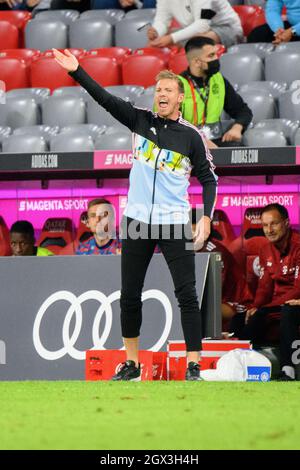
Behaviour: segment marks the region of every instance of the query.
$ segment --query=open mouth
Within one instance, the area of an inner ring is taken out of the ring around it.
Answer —
[[[166,109],[168,106],[168,102],[165,100],[160,100],[159,103],[159,107],[163,109]]]

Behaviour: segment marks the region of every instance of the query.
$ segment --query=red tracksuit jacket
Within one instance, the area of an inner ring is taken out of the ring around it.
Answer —
[[[259,256],[260,262],[260,277],[253,306],[258,308],[264,306],[270,307],[282,305],[288,300],[295,298],[300,298],[300,277],[299,273],[300,265],[300,234],[291,230],[288,243],[286,250],[282,253],[271,243],[267,244],[261,251]]]

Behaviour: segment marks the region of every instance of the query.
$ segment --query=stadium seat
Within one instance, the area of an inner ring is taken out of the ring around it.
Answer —
[[[282,93],[286,92],[287,88],[287,83],[282,83],[271,81],[254,81],[256,82],[251,82],[244,84],[239,87],[239,92],[246,92],[250,91],[265,92],[272,95],[274,97],[273,98],[277,99],[280,95]]]
[[[292,145],[300,146],[300,129],[298,129],[295,133],[294,138],[292,143],[294,144]]]
[[[20,44],[19,39],[19,32],[18,28],[14,25],[9,23],[10,22],[0,20],[0,52],[2,48],[3,49],[11,49],[18,48]]]
[[[27,11],[21,10],[15,10],[11,11],[10,10],[6,11],[0,11],[0,21],[6,21],[14,25],[19,29],[22,29],[27,23],[31,18],[31,13]]]
[[[288,145],[294,145],[294,141],[295,135],[299,127],[299,121],[292,121],[288,119],[283,119],[277,118],[279,119],[269,119],[260,121],[255,124],[254,128],[268,130],[274,130],[279,133],[283,133],[287,141]]]
[[[257,55],[253,53],[244,53],[240,52],[233,54],[224,54],[220,59],[221,67],[221,71],[224,76],[233,84],[241,85],[245,83],[256,81],[260,81],[264,79],[264,71],[262,59]],[[271,79],[276,81],[275,77]]]
[[[284,147],[287,145],[287,141],[283,133],[273,129],[258,128],[254,127],[255,128],[248,129],[243,135],[243,145],[251,147]]]
[[[13,58],[8,58],[4,57],[0,59],[0,80],[4,81],[6,86],[6,91],[8,91],[17,88],[26,88],[30,86],[29,73],[28,66],[25,61]]]
[[[144,88],[139,86],[121,85],[117,86],[106,87],[106,90],[116,96],[121,98],[134,104],[139,97],[143,96],[143,94]]]
[[[100,48],[92,49],[86,52],[87,57],[88,56],[99,56],[104,57],[115,58],[120,65],[126,56],[131,54],[131,49],[123,47],[119,47],[113,46],[114,47]]]
[[[171,50],[167,48],[143,47],[145,48],[139,48],[134,51],[133,50],[133,55],[146,55],[155,56],[160,58],[165,61],[166,68],[167,66],[170,58],[171,52]]]
[[[281,82],[287,82],[289,86],[294,80],[298,80],[300,76],[300,48],[298,52],[291,52],[289,51],[273,53],[269,54],[265,59],[265,76],[266,80],[271,80]]]
[[[277,111],[275,99],[271,95],[264,92],[260,92],[255,90],[251,90],[244,92],[240,92],[240,94],[251,110],[252,110],[253,114],[252,122],[256,123],[261,120],[266,119],[271,119],[277,117]]]
[[[30,74],[31,86],[34,87],[48,88],[52,91],[58,87],[67,86],[75,86],[76,84],[75,80],[52,58],[42,57],[44,58],[40,58],[34,59],[31,65]]]
[[[41,51],[44,51],[51,48],[64,49],[68,46],[68,27],[61,21],[56,21],[42,20],[38,21],[34,20],[30,20],[27,24],[25,28],[25,44],[26,48],[30,48],[37,49]]]
[[[232,225],[226,213],[222,210],[215,209],[212,222],[211,238],[219,241],[227,247],[232,241],[236,238],[234,232]]]
[[[42,20],[49,21],[55,20],[53,21],[61,21],[67,25],[69,25],[74,21],[80,17],[80,15],[78,11],[74,10],[63,9],[61,10],[49,10],[38,12],[36,13],[34,17],[34,21],[38,20],[38,21]]]
[[[70,46],[68,49],[76,58],[80,58],[84,56],[86,53],[85,49],[81,48],[70,48]],[[43,57],[54,58],[54,54],[52,49],[48,49],[50,50],[46,50],[40,53],[40,57],[42,58]],[[57,49],[61,51],[62,52],[64,52],[64,49]]]
[[[264,10],[260,6],[254,5],[234,5],[233,8],[236,12],[240,18],[244,34],[247,37],[252,30],[257,27],[266,23],[266,20]]]
[[[8,126],[13,129],[24,126],[31,125],[35,125],[40,123],[40,112],[38,106],[36,102],[33,98],[25,98],[11,97],[7,96],[5,105],[1,105],[2,111],[0,114],[0,125]]]
[[[53,91],[52,96],[71,96],[81,98],[85,101],[89,101],[87,100],[91,98],[87,92],[83,87],[79,86],[69,86],[65,87],[61,87],[57,88]]]
[[[184,49],[179,52],[180,53],[175,54],[171,54],[169,62],[169,69],[173,71],[174,73],[179,74],[188,68],[188,64],[185,53]]]
[[[122,66],[123,84],[139,85],[145,87],[155,84],[155,79],[158,73],[165,68],[165,62],[161,58],[153,56],[136,55],[132,55],[124,59]]]
[[[156,10],[155,8],[145,8],[141,9],[135,9],[130,11],[126,13],[126,19],[138,19],[143,18],[147,19],[151,22],[155,16]]]
[[[84,135],[83,133],[78,133],[77,135],[70,133],[63,133],[52,137],[50,141],[50,151],[57,152],[73,152],[94,151],[94,143],[92,137],[88,135]]]
[[[298,41],[294,41],[296,42],[288,42],[282,43],[276,46],[274,50],[274,52],[278,53],[285,52],[300,52],[300,46]]]
[[[18,88],[7,92],[7,97],[22,98],[31,98],[35,100],[38,104],[49,98],[50,94],[50,89],[48,88]]]
[[[135,106],[137,106],[137,107],[151,110],[153,109],[154,99],[154,94],[148,93],[149,94],[144,94],[137,98],[137,99],[135,102]]]
[[[132,150],[132,135],[130,131],[121,131],[113,135],[106,134],[102,135],[97,138],[95,142],[95,150]]]
[[[26,135],[13,135],[9,136],[4,140],[2,142],[2,152],[7,153],[11,152],[16,153],[37,153],[44,152],[48,150],[46,141],[43,137],[35,135],[30,135],[24,134]]]
[[[108,47],[112,46],[113,36],[112,38],[113,30],[112,25],[108,22],[101,19],[88,18],[86,19],[82,19],[72,22],[69,27],[69,35],[70,47],[77,48],[83,48],[88,50],[93,48]]]
[[[30,63],[34,57],[38,57],[40,55],[40,51],[33,49],[19,48],[21,49],[6,49],[0,50],[0,58],[6,57],[7,58],[21,59],[25,61]]]
[[[291,90],[285,93],[280,95],[278,100],[279,108],[279,117],[289,119],[294,121],[296,120],[300,120],[300,105],[299,107],[300,100],[299,93]]]
[[[77,241],[82,242],[86,240],[92,236],[92,234],[86,224],[87,220],[87,211],[86,211],[82,213],[80,217],[79,226],[77,230],[76,236],[76,240],[79,240]]]
[[[78,98],[70,96],[53,96],[49,98],[49,99],[42,103],[42,123],[51,126],[56,126],[63,127],[67,125],[77,124],[81,124],[85,123],[86,117],[86,107],[84,102],[82,98]]]
[[[61,127],[60,134],[82,135],[91,136],[94,141],[99,135],[105,133],[106,127],[104,126],[99,126],[95,124],[76,124],[72,125],[66,126],[62,128]]]
[[[12,130],[9,126],[0,126],[0,136],[5,137],[6,137],[11,134]]]
[[[22,135],[39,136],[44,138],[48,146],[49,146],[51,137],[57,134],[59,130],[58,126],[37,125],[35,126],[25,126],[18,128],[17,128],[13,131],[13,135]]]
[[[109,113],[97,103],[93,100],[92,99],[87,101],[87,122],[90,124],[96,124],[99,126],[104,126],[102,125],[108,126],[117,125],[118,121]]]
[[[148,42],[147,33],[147,25],[150,21],[145,18],[126,18],[119,22],[115,26],[115,45],[118,46],[127,47],[131,49],[136,49],[145,47]]]
[[[0,216],[0,256],[10,256],[11,254],[9,231],[9,230],[2,216]]]
[[[53,252],[54,254],[58,254],[61,248],[64,247],[73,241],[74,237],[74,230],[72,220],[68,218],[50,218],[46,220],[44,225],[40,236],[37,243],[38,246],[46,248]]]
[[[108,22],[113,25],[122,20],[125,16],[125,15],[124,11],[115,9],[110,9],[96,10],[92,9],[94,10],[88,10],[80,14],[80,20],[83,19],[89,19],[91,18],[96,19],[102,19]]]
[[[103,87],[110,86],[118,85],[122,83],[121,72],[121,68],[116,59],[107,57],[97,56],[84,56],[80,61],[81,66],[91,75],[93,79],[100,83]]]
[[[262,59],[264,59],[267,54],[271,53],[274,49],[274,45],[270,43],[244,43],[240,44],[237,44],[232,46],[228,48],[227,52],[231,54],[231,53],[235,54],[236,53],[253,53],[258,56]]]

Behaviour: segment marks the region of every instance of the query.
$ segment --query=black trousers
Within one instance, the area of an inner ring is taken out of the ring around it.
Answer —
[[[158,245],[168,265],[175,287],[175,293],[181,313],[181,320],[187,351],[199,351],[201,347],[201,315],[196,291],[195,268],[195,255],[193,249],[187,249],[186,244],[192,241],[190,226],[176,225],[167,226],[161,225],[149,225],[124,217],[122,224],[122,251],[121,270],[122,280],[120,304],[121,308],[121,325],[123,338],[133,338],[139,336],[142,322],[142,305],[141,296],[147,270],[157,244]],[[138,231],[147,236],[135,238],[132,233],[132,222]],[[165,236],[169,230],[171,237]]]
[[[281,367],[288,365],[289,366],[294,366],[296,365],[293,360],[293,353],[295,353],[295,349],[293,347],[295,341],[300,339],[299,331],[300,321],[300,307],[285,305],[278,310],[278,308],[272,310],[276,312],[280,311],[280,318],[278,321],[280,324],[280,357]],[[254,345],[262,345],[266,343],[266,332],[268,325],[268,314],[273,313],[271,308],[260,308],[249,320],[247,324],[245,324],[245,313],[238,314],[233,317],[231,322],[230,329],[239,339],[248,339],[252,341]]]
[[[265,24],[260,26],[251,31],[247,38],[247,42],[249,43],[253,43],[272,42],[274,39],[274,33],[267,23]],[[291,27],[290,23],[286,20],[284,23],[284,29],[287,29]],[[291,40],[292,41],[299,41],[300,37],[298,36],[293,36]]]

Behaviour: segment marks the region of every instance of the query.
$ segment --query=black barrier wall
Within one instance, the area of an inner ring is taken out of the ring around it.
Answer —
[[[86,349],[122,349],[119,306],[120,290],[120,256],[106,256],[1,258],[0,269],[1,288],[0,341],[0,380],[26,380],[43,379],[47,380],[84,379],[85,353]],[[180,315],[173,289],[172,279],[162,255],[154,255],[147,274],[143,295],[143,322],[140,345],[141,349],[166,350],[167,340],[183,339],[180,321]],[[220,255],[214,254],[196,254],[197,290],[200,302],[204,305],[203,314],[205,324],[204,336],[218,336],[221,332],[221,266]]]

